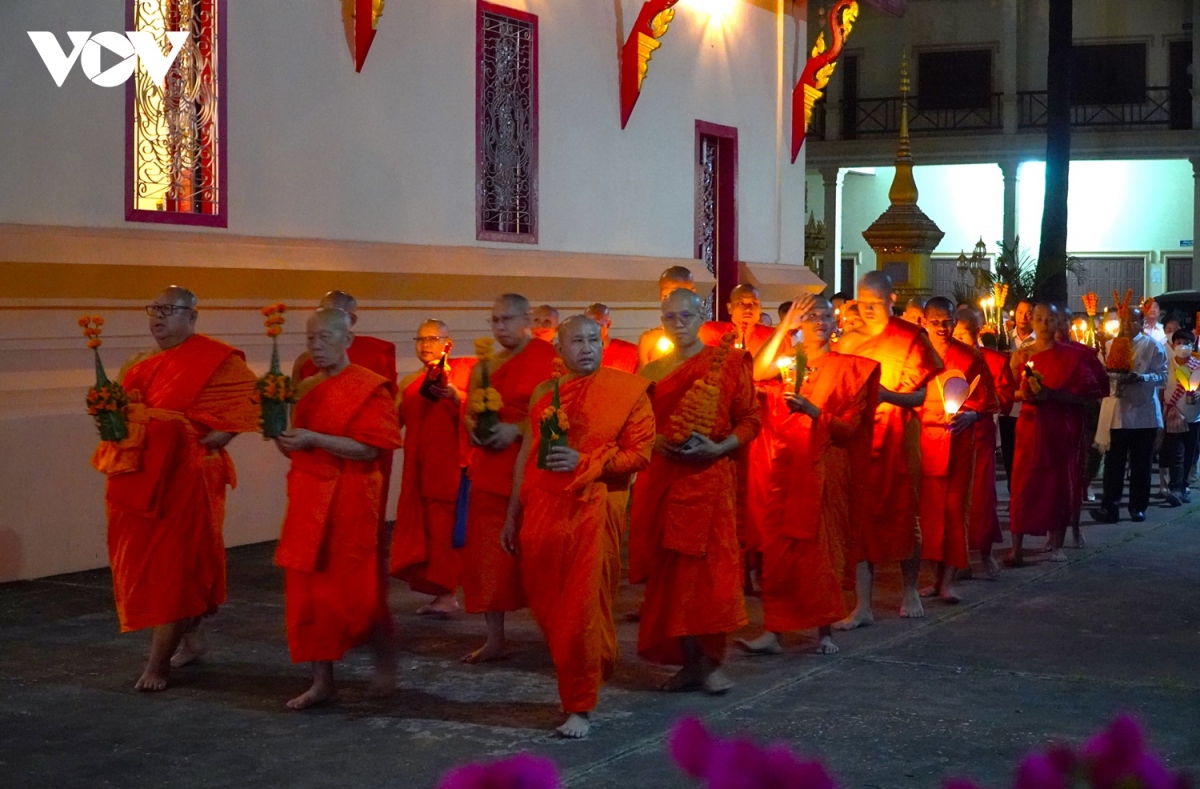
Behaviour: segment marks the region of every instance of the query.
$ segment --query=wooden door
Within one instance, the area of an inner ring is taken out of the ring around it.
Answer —
[[[1114,289],[1123,299],[1126,289],[1133,288],[1134,303],[1139,303],[1145,296],[1144,259],[1140,257],[1079,257],[1078,260],[1084,268],[1086,273],[1082,284],[1072,275],[1068,275],[1069,305],[1074,311],[1082,306],[1081,296],[1089,291],[1097,292],[1101,306],[1110,304]]]

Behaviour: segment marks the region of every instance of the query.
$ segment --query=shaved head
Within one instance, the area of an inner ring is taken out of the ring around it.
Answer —
[[[549,342],[555,342],[555,333],[559,324],[559,314],[557,309],[549,305],[540,305],[531,311],[533,337]]]
[[[956,328],[956,339],[971,344],[975,344],[984,324],[984,317],[981,311],[971,305],[962,305],[955,310]],[[958,335],[965,332],[970,339],[964,339]]]
[[[323,307],[316,310],[309,319],[309,323],[324,329],[345,334],[351,331],[352,324],[350,314],[341,308]]]
[[[730,300],[732,301],[743,296],[752,296],[756,299],[760,299],[760,293],[757,287],[748,283],[743,283],[735,287],[730,293]]]
[[[704,302],[696,292],[680,288],[673,291],[663,300],[661,316],[663,329],[668,338],[675,346],[677,350],[692,349],[699,341],[699,330],[707,318]]]
[[[494,307],[501,307],[517,314],[528,314],[531,310],[530,302],[523,296],[513,293],[506,293],[498,297],[494,303]]]
[[[436,319],[427,319],[421,323],[418,329],[418,336],[421,336],[422,330],[429,329],[433,329],[438,333],[444,335],[449,335],[449,329],[447,324],[440,320]]]
[[[560,323],[557,328],[555,345],[561,359],[568,370],[581,375],[589,375],[600,368],[604,350],[600,325],[593,319],[584,315],[572,315]]]
[[[601,303],[594,303],[586,309],[584,314],[598,324],[603,342],[607,345],[612,322],[609,306]]]
[[[497,298],[493,305],[490,319],[493,337],[507,350],[512,351],[522,348],[532,335],[532,319],[529,301],[523,296],[512,293],[506,293]]]
[[[347,352],[353,341],[352,322],[351,315],[342,309],[327,307],[323,307],[316,310],[308,319],[306,326],[306,344],[312,361],[321,371],[331,375],[337,373],[349,365]]]
[[[435,365],[440,359],[443,353],[448,354],[453,346],[448,327],[443,321],[436,319],[427,319],[420,324],[414,339],[417,358],[427,366]]]
[[[673,266],[663,271],[659,278],[660,300],[664,299],[673,291],[677,289],[695,290],[695,284],[693,274],[688,268],[681,266]]]
[[[894,295],[894,285],[889,275],[882,271],[869,271],[860,279],[859,286],[860,290],[867,289],[878,295],[886,297],[890,297]]]
[[[155,300],[156,303],[182,306],[193,310],[197,308],[198,304],[198,300],[192,291],[184,287],[172,285],[162,290]]]
[[[351,295],[339,290],[332,290],[325,294],[321,300],[319,306],[323,308],[330,308],[339,309],[354,317],[357,309],[357,300]]]

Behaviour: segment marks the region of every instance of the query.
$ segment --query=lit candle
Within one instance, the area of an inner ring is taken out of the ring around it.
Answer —
[[[658,351],[663,354],[669,353],[674,347],[673,342],[665,336],[661,337],[656,346]]]
[[[950,418],[957,414],[966,400],[969,392],[969,386],[964,378],[952,377],[944,382],[942,388],[942,395],[945,413]]]

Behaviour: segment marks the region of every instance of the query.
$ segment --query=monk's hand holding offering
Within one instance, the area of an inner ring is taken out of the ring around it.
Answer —
[[[737,447],[737,439],[734,435],[720,443],[713,442],[710,438],[694,431],[691,437],[681,446],[674,448],[673,454],[677,458],[684,461],[699,463],[709,462],[723,456]],[[730,440],[734,441],[732,446],[726,446]]]
[[[789,410],[793,413],[803,413],[814,419],[818,418],[821,412],[819,408],[801,394],[794,393],[787,396]]]
[[[514,443],[521,435],[520,426],[514,423],[499,423],[493,429],[489,436],[481,441],[472,433],[471,437],[472,443],[492,451],[499,451],[505,449]]]
[[[316,434],[309,430],[292,428],[279,435],[275,440],[280,449],[286,454],[300,451],[304,451],[314,448],[316,444]]]
[[[951,434],[957,434],[973,426],[980,419],[980,414],[973,411],[958,411],[946,426]]]
[[[223,449],[236,435],[236,433],[217,431],[211,431],[200,439],[200,443],[204,446],[211,449]]]
[[[579,452],[568,447],[552,447],[547,454],[547,469],[553,472],[564,473],[573,473],[578,466],[581,457]]]
[[[447,382],[432,384],[428,391],[436,398],[442,400],[448,400],[455,404],[459,403],[461,399],[461,394],[457,388],[452,384]]]

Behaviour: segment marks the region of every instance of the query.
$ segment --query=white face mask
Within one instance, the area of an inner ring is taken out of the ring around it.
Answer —
[[[1183,360],[1192,354],[1192,347],[1187,345],[1176,347],[1174,351],[1176,359]]]

